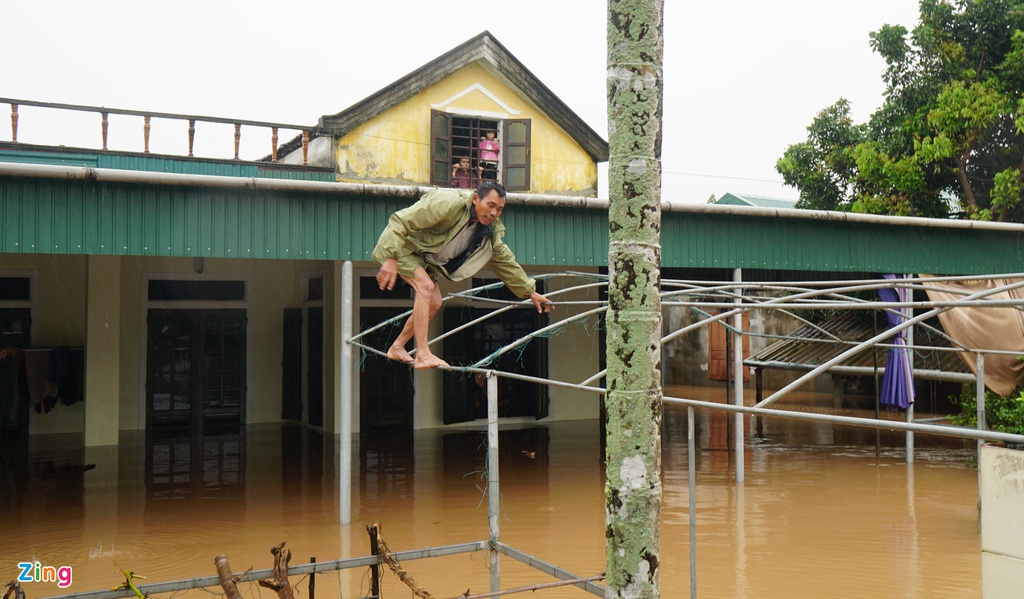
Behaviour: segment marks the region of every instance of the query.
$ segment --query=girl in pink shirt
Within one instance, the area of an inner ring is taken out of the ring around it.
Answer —
[[[500,144],[496,137],[496,133],[492,130],[488,130],[483,138],[478,141],[478,163],[482,168],[482,179],[487,180],[497,180],[497,174],[498,154],[500,150]]]

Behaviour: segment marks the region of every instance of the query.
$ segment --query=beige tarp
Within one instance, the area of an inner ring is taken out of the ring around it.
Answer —
[[[947,334],[953,339],[967,348],[1004,350],[1024,353],[1024,309],[1013,307],[993,307],[989,308],[957,307],[941,313],[939,319]],[[1014,391],[1024,380],[1024,362],[1016,356],[987,354],[984,359],[985,383],[990,390],[1004,396]],[[940,289],[926,292],[932,301],[953,301],[962,299],[966,296],[1018,282],[1022,279],[989,279],[958,282],[927,282],[928,286]],[[987,299],[1005,299],[1024,300],[1024,287],[988,295]],[[958,353],[972,373],[976,374],[976,353]]]

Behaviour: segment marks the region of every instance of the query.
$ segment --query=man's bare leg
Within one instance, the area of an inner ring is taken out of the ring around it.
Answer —
[[[387,353],[389,358],[412,363],[415,369],[426,369],[449,365],[431,352],[428,343],[428,332],[429,322],[441,307],[442,301],[439,288],[423,268],[417,268],[412,278],[402,276],[415,290],[413,311],[399,335]],[[410,338],[415,339],[416,357],[412,358],[405,348]]]
[[[393,360],[411,364],[415,361],[406,349],[406,345],[413,335],[413,318],[411,315],[405,322],[402,330],[391,346],[387,351],[387,357]]]

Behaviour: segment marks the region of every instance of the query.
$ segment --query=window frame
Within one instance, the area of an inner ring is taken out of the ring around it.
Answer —
[[[472,121],[467,127],[472,132],[492,127],[492,125],[482,125],[482,120],[493,124],[493,128],[501,131],[498,170],[498,180],[508,191],[529,191],[531,182],[531,119],[506,119],[468,114],[458,114],[435,109],[430,110],[430,166],[429,179],[431,184],[440,187],[451,187],[451,171],[456,157],[464,154],[456,152],[456,141],[455,128],[464,126],[456,123],[456,119],[468,119]],[[510,145],[506,141],[510,126],[525,125],[525,141]],[[507,160],[508,148],[525,147],[524,160],[510,165]],[[521,169],[523,173],[523,184],[511,186],[507,184],[509,169]],[[474,169],[479,163],[479,150],[474,143],[468,146],[458,145],[470,155]],[[471,142],[477,135],[463,136]]]

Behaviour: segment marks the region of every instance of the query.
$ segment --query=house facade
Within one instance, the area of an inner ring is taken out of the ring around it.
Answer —
[[[351,376],[341,365],[343,303],[353,312],[353,332],[395,321],[359,341],[371,348],[386,348],[413,302],[408,286],[384,294],[375,286],[371,251],[390,214],[414,201],[427,185],[446,186],[452,182],[430,175],[435,155],[423,152],[442,117],[451,123],[444,136],[452,144],[443,169],[450,178],[450,158],[479,149],[459,127],[469,118],[476,134],[485,127],[500,129],[496,179],[526,192],[540,189],[579,197],[596,193],[596,160],[607,158],[607,145],[485,32],[348,110],[320,122],[263,161],[223,160],[148,153],[135,153],[104,149],[74,149],[18,143],[0,143],[0,199],[5,213],[0,254],[0,339],[17,353],[15,389],[2,398],[4,433],[81,433],[87,446],[117,444],[119,430],[163,431],[297,421],[337,434],[346,418],[355,432],[383,427],[402,430],[454,426],[483,416],[479,387],[466,375],[419,372],[357,348]],[[553,244],[538,244],[535,235],[554,235],[554,223],[580,221],[586,231],[605,221],[601,214],[574,215],[562,207],[510,208],[505,214],[509,243],[531,275],[567,268],[595,273],[603,258],[601,233],[573,256]],[[599,367],[597,343],[582,328],[536,342],[495,366],[533,376],[583,379]],[[506,380],[501,417],[513,423],[598,417],[597,399],[585,393]],[[518,336],[573,314],[571,307],[547,317],[522,308],[505,313],[485,328],[471,328],[438,345],[440,354],[459,364],[473,363]],[[460,300],[449,303],[430,331],[435,337],[495,308],[483,302]],[[447,293],[494,281],[486,269],[470,282],[444,285]],[[552,359],[584,346],[588,357],[565,362]],[[48,384],[50,370],[63,370],[69,360],[75,372]],[[350,412],[339,407],[345,387],[354,393]],[[569,283],[541,281],[545,293]],[[347,262],[353,273],[346,289],[341,272]],[[203,117],[157,115],[194,123]],[[531,92],[516,89],[516,82],[535,86]],[[521,79],[501,74],[511,67]]]
[[[333,138],[333,165],[341,182],[444,186],[450,184],[452,167],[463,157],[469,158],[474,172],[480,167],[493,167],[493,177],[513,192],[592,197],[597,193],[597,164],[608,160],[608,144],[558,98],[488,32],[484,32],[342,112],[321,117],[319,126]],[[493,149],[480,149],[489,132],[496,145]]]

